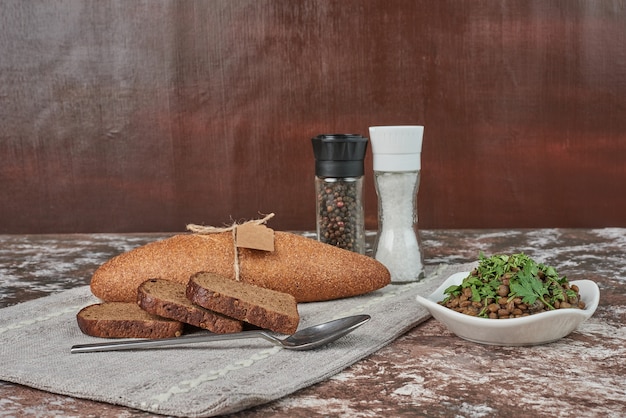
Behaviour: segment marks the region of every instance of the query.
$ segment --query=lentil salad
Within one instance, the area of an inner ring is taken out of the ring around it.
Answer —
[[[580,296],[578,287],[570,284],[565,276],[560,276],[553,267],[538,263],[523,253],[508,255],[499,254],[488,257],[481,253],[479,257],[479,265],[460,284],[448,287],[444,292],[447,296],[439,304],[461,313],[473,316],[495,319],[515,318],[557,309],[573,308],[584,309],[585,305]]]

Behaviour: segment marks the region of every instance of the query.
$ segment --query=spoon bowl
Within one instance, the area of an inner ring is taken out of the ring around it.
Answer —
[[[248,331],[239,333],[223,334],[212,334],[207,333],[186,335],[182,337],[159,339],[126,340],[101,343],[76,345],[71,347],[71,353],[77,353],[111,351],[154,348],[214,341],[255,338],[261,338],[283,348],[293,350],[310,350],[332,342],[346,335],[367,322],[372,318],[368,315],[356,315],[337,319],[303,329],[283,339],[277,337],[265,331]]]
[[[367,322],[372,318],[368,315],[356,315],[338,319],[306,328],[301,330],[282,340],[276,338],[270,335],[272,339],[280,341],[279,345],[281,345],[285,348],[296,350],[306,350],[315,348],[326,344],[336,340],[351,332]]]

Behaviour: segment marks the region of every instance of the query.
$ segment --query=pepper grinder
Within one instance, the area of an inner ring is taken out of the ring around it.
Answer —
[[[372,145],[375,187],[378,198],[378,232],[374,249],[374,257],[389,269],[392,283],[401,283],[417,281],[424,277],[423,255],[417,225],[417,194],[419,185],[421,165],[421,150],[424,126],[381,126],[368,128]]]
[[[364,213],[362,199],[362,195],[364,168],[364,160],[368,139],[356,134],[323,134],[312,138],[315,159],[316,225],[317,239],[322,242],[362,254],[365,252]]]

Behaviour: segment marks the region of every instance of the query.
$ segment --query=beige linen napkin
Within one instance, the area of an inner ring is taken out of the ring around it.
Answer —
[[[344,316],[365,313],[372,316],[371,321],[347,336],[327,346],[311,351],[291,351],[275,347],[264,341],[255,339],[217,342],[148,350],[70,354],[71,345],[104,341],[82,334],[76,323],[75,315],[84,306],[97,302],[86,286],[6,308],[0,310],[0,342],[2,349],[0,360],[0,379],[50,392],[126,406],[154,413],[178,416],[202,417],[234,412],[275,400],[327,378],[381,348],[430,316],[415,300],[415,294],[428,295],[451,274],[471,269],[468,265],[430,267],[423,282],[403,285],[392,285],[367,295],[334,301],[300,304],[301,328]]]

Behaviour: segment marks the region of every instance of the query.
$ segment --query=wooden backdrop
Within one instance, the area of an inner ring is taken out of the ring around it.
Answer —
[[[626,1],[466,0],[372,0],[52,1],[2,0],[0,8],[0,233],[159,231],[182,231],[188,222],[219,226],[230,220],[256,218],[261,213],[276,212],[271,227],[285,229],[314,229],[314,163],[310,138],[320,133],[359,133],[366,136],[370,125],[425,124],[419,208],[420,228],[535,227],[581,227],[626,226]],[[366,160],[365,201],[368,228],[376,227],[377,207],[369,152]]]

